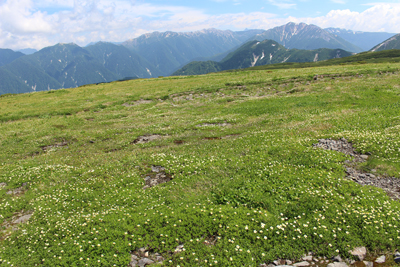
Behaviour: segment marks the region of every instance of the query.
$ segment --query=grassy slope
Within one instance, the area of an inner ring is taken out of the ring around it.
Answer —
[[[312,148],[319,138],[348,138],[359,152],[372,154],[368,162],[359,168],[377,169],[378,173],[400,177],[400,90],[398,84],[399,63],[391,64],[368,64],[298,69],[246,71],[213,74],[199,76],[138,80],[89,86],[72,89],[0,97],[1,144],[0,161],[0,181],[8,184],[0,193],[0,220],[8,221],[18,212],[33,211],[33,217],[9,237],[4,234],[0,250],[0,259],[16,266],[105,266],[126,266],[130,260],[130,251],[147,246],[167,257],[166,266],[195,266],[207,263],[216,266],[254,266],[280,258],[295,259],[310,251],[327,256],[341,254],[344,258],[351,247],[365,245],[371,251],[391,252],[400,246],[399,231],[400,204],[391,200],[380,190],[370,187],[362,187],[346,179],[342,162],[349,158],[339,153]],[[171,182],[143,191],[144,179],[153,165],[162,165],[174,178]],[[164,138],[145,144],[131,144],[138,137],[146,134],[161,134]],[[6,194],[7,190],[17,188],[26,181],[29,189],[23,194],[16,196]],[[152,103],[125,107],[123,103],[132,103],[142,99],[154,99]],[[186,252],[167,256],[180,244],[185,244]],[[43,151],[41,147],[68,141],[68,146],[56,147]],[[229,123],[228,127],[199,126],[203,123]],[[216,238],[215,246],[205,246],[204,240]],[[312,82],[314,74],[322,74],[326,77]],[[185,100],[191,93],[195,100]]]

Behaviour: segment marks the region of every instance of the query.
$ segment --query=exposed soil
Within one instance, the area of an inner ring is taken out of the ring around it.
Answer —
[[[153,134],[154,135],[149,135],[141,136],[136,139],[131,143],[135,144],[142,144],[146,143],[162,138],[162,136],[161,135]]]
[[[28,184],[27,183],[23,183],[22,186],[12,190],[7,191],[6,194],[11,195],[19,195],[25,192],[27,189]]]
[[[152,100],[146,100],[142,99],[134,102],[121,104],[124,105],[122,106],[129,107],[136,106],[144,104],[149,104],[153,102]]]
[[[215,126],[224,127],[232,125],[229,123],[224,122],[226,123],[205,123],[197,125],[195,126],[198,127],[204,127]]]
[[[364,172],[356,169],[357,164],[364,162],[370,157],[367,155],[362,155],[356,152],[353,148],[352,144],[347,141],[347,140],[343,138],[339,140],[325,139],[319,140],[319,143],[312,145],[315,147],[342,152],[353,157],[352,161],[345,161],[346,168],[347,178],[352,180],[358,183],[363,186],[368,185],[380,188],[384,190],[388,195],[390,197],[395,200],[400,200],[400,179],[392,177],[386,178],[377,176],[371,173]]]
[[[54,148],[63,147],[68,145],[69,143],[66,141],[62,141],[64,142],[53,144],[54,145],[41,146],[41,149],[45,152],[46,152],[51,149]]]
[[[161,184],[166,183],[172,180],[172,176],[171,175],[166,173],[165,170],[165,168],[161,166],[152,166],[152,172],[145,177],[145,185],[143,188],[143,189],[147,189],[158,185]]]
[[[2,238],[6,237],[12,233],[13,232],[18,230],[18,225],[21,224],[25,223],[32,217],[33,213],[34,212],[26,211],[28,212],[22,211],[13,216],[11,219],[2,223],[1,226],[4,230],[1,231],[1,233],[5,236],[2,236]]]

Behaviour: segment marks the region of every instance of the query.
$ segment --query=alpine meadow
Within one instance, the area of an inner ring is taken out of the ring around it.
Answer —
[[[378,63],[354,62],[325,66],[308,64],[302,68],[272,66],[203,75],[141,79],[14,95],[8,94],[0,96],[1,149],[0,156],[0,222],[2,226],[0,250],[0,266],[143,266],[151,264],[165,266],[265,266],[280,259],[276,266],[298,262],[325,267],[339,257],[343,263],[360,265],[374,262],[377,257],[386,256],[386,262],[378,266],[395,266],[395,250],[400,248],[400,86],[399,81],[400,63],[386,61]],[[357,256],[354,248],[366,248],[366,255]]]

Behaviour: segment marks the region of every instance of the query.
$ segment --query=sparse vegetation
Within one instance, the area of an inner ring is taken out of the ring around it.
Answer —
[[[400,203],[391,199],[383,190],[370,186],[363,187],[347,178],[343,163],[351,157],[341,153],[312,147],[321,138],[348,139],[359,153],[369,155],[368,161],[356,167],[362,170],[375,170],[377,175],[400,178],[400,88],[398,84],[400,63],[370,64],[368,60],[365,64],[353,64],[296,69],[246,70],[197,76],[134,80],[87,86],[65,90],[6,96],[0,98],[0,199],[0,222],[3,228],[0,250],[0,265],[13,266],[128,266],[132,253],[142,248],[161,254],[164,258],[163,266],[256,266],[281,258],[296,260],[308,252],[329,257],[339,255],[350,259],[349,250],[359,246],[367,246],[370,258],[379,253],[391,254],[400,247]],[[161,168],[169,181],[144,189],[148,175],[153,178]],[[33,216],[25,223],[15,224],[15,219],[28,214]],[[184,249],[174,252],[180,244]]]

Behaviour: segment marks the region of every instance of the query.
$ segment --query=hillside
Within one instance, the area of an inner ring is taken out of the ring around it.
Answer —
[[[8,266],[136,266],[159,262],[167,266],[260,266],[276,263],[292,266],[296,263],[324,267],[340,257],[347,265],[354,259],[354,266],[373,265],[376,258],[385,255],[385,266],[395,266],[394,253],[399,248],[400,188],[400,90],[398,82],[400,63],[342,65],[297,69],[245,70],[196,76],[143,79],[16,95],[0,96],[0,221],[2,228],[0,235],[0,261]]]
[[[336,28],[326,28],[324,30],[336,36],[338,36],[347,41],[359,47],[364,51],[367,51],[374,47],[378,44],[390,38],[396,34],[384,32],[365,32],[348,30]]]
[[[372,52],[376,52],[381,51],[395,49],[400,49],[400,34],[398,34],[379,44],[371,49]]]
[[[113,81],[130,77],[149,78],[160,74],[155,67],[136,53],[124,47],[108,43],[103,43],[99,43],[83,48],[75,44],[58,44],[54,46],[47,47],[33,54],[22,56],[1,67],[0,68],[3,78],[0,82],[0,93],[23,93],[35,91],[43,91],[52,89],[67,88],[73,88],[81,85]]]
[[[266,31],[253,37],[252,40],[256,40],[260,41],[267,40],[273,40],[289,49],[294,49],[312,50],[321,48],[340,49],[352,52],[362,52],[363,50],[355,45],[343,39],[328,32],[317,26],[303,23],[298,24],[292,22],[285,25],[273,28]]]
[[[174,72],[173,75],[195,75],[204,74],[217,71],[235,69],[240,69],[258,66],[289,62],[315,62],[322,61],[334,58],[339,58],[351,56],[353,53],[338,49],[326,49],[308,50],[288,49],[274,41],[270,40],[265,40],[261,42],[257,41],[252,41],[245,44],[225,57],[222,61],[218,62],[207,61],[205,62],[193,62]]]
[[[16,59],[24,55],[23,53],[19,52],[14,52],[13,50],[9,49],[0,49],[0,67],[9,63],[10,63]]]

